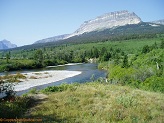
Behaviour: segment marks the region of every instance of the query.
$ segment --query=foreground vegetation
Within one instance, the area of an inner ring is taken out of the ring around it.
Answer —
[[[113,42],[109,41],[93,43],[79,44],[74,45],[72,44],[66,44],[59,46],[44,47],[39,49],[16,50],[12,52],[4,51],[0,51],[0,71],[6,71],[22,69],[29,69],[45,67],[45,66],[63,64],[71,62],[85,62],[90,59],[95,59],[98,61],[100,69],[105,69],[108,71],[107,82],[106,84],[102,78],[96,82],[83,84],[63,85],[53,87],[49,87],[41,91],[49,96],[48,97],[45,102],[41,102],[33,108],[31,108],[30,115],[23,115],[31,105],[31,99],[33,103],[36,101],[31,98],[23,97],[16,97],[12,95],[13,91],[9,82],[14,80],[17,81],[25,77],[18,73],[13,76],[0,76],[0,93],[5,92],[8,97],[0,100],[0,110],[6,113],[0,113],[0,118],[17,118],[21,117],[32,118],[42,118],[44,122],[89,122],[87,123],[94,122],[118,122],[123,123],[125,122],[142,123],[148,122],[153,123],[162,123],[164,120],[164,109],[163,105],[164,101],[164,60],[164,39],[158,38],[147,39],[135,39]],[[36,93],[36,90],[32,90],[31,93]]]
[[[56,87],[49,87],[41,91],[48,95],[45,101],[42,102],[36,106],[31,109],[31,113],[26,116],[28,118],[42,118],[43,122],[58,122],[65,123],[63,122],[72,123],[76,123],[74,122],[83,123],[107,123],[111,122],[130,123],[162,123],[164,120],[164,109],[163,105],[164,99],[164,95],[160,93],[151,92],[135,89],[125,86],[120,86],[108,83],[92,82],[93,83],[79,84],[67,85],[63,85]]]
[[[20,97],[16,97],[0,100],[0,110],[1,108],[0,116],[2,119],[7,118],[21,118],[40,119],[45,123],[49,122],[58,123],[58,122],[65,123],[65,122],[70,123],[76,123],[74,122],[83,123],[83,122],[90,123],[107,123],[111,122],[124,123],[124,122],[131,123],[162,123],[164,120],[164,109],[163,105],[164,99],[164,94],[160,93],[138,90],[140,89],[134,89],[127,86],[123,86],[107,83],[100,79],[98,81],[82,84],[65,84],[58,86],[48,87],[44,89],[39,92],[35,89],[30,90],[30,95],[35,94],[30,97],[26,95]],[[37,96],[38,93],[44,93],[46,98],[40,99],[32,98]]]
[[[5,119],[20,118],[27,110],[29,108],[34,104],[34,99],[30,97],[8,97],[10,98],[6,98],[0,99],[0,118]]]

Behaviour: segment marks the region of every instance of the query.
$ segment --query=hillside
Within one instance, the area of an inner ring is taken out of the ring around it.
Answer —
[[[134,89],[124,86],[113,85],[105,83],[94,82],[92,83],[81,84],[67,85],[62,85],[58,87],[50,87],[43,90],[44,93],[48,93],[48,95],[43,96],[42,102],[37,105],[31,109],[31,113],[26,115],[26,118],[42,118],[42,122],[60,122],[65,123],[63,122],[71,123],[80,122],[97,123],[118,122],[122,123],[125,122],[129,123],[136,122],[143,123],[147,122],[154,123],[162,123],[164,119],[163,118],[164,114],[163,109],[164,95],[159,93],[144,91],[138,89]]]

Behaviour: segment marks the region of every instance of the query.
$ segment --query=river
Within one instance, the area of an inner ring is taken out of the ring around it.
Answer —
[[[106,77],[106,71],[102,70],[98,70],[97,64],[93,63],[85,63],[83,64],[69,64],[65,65],[53,66],[45,68],[39,69],[30,70],[18,71],[21,73],[34,72],[48,71],[51,70],[49,71],[55,70],[59,70],[76,71],[81,71],[82,73],[78,75],[71,77],[58,81],[47,84],[36,86],[26,90],[19,91],[18,90],[17,95],[21,95],[27,92],[33,88],[35,88],[39,90],[45,88],[49,86],[55,86],[65,83],[69,83],[67,84],[74,83],[81,83],[90,82],[91,80],[92,75],[94,75],[94,78],[95,80],[101,77]],[[9,74],[19,72],[17,71],[13,71],[15,72],[9,72]],[[1,75],[3,74],[5,73],[1,73]]]

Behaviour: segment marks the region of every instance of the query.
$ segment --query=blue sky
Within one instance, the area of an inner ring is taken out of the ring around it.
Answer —
[[[50,37],[57,35],[71,33],[75,31],[83,22],[94,18],[105,13],[123,10],[127,10],[131,12],[135,12],[144,22],[156,20],[164,19],[164,0],[0,0],[0,40],[6,39],[19,46],[31,44],[38,40]]]

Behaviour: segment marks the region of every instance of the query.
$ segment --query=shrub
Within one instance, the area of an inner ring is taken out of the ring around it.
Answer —
[[[13,97],[11,101],[11,99],[7,101],[1,101],[0,106],[1,111],[0,112],[0,118],[6,118],[10,119],[8,118],[13,118],[13,119],[21,117],[27,109],[29,107],[33,104],[33,99],[29,97],[15,97],[14,99]]]
[[[142,50],[142,53],[146,53],[150,52],[150,47],[147,45],[145,45]]]
[[[60,92],[64,91],[68,89],[72,91],[76,90],[76,89],[79,84],[63,84],[59,86],[50,86],[40,91],[44,92],[42,93],[53,92]]]
[[[109,72],[109,76],[108,77],[113,80],[117,80],[117,83],[124,85],[131,82],[129,81],[133,81],[134,78],[133,77],[134,72],[135,74],[135,70],[132,68],[122,68],[122,67],[117,65],[117,66],[112,67]]]
[[[29,93],[32,94],[37,94],[37,90],[38,89],[34,88],[30,90]]]
[[[22,74],[18,72],[15,76],[16,78],[23,79],[27,79],[25,78],[27,77]]]
[[[10,97],[15,95],[15,92],[13,86],[15,85],[13,83],[5,82],[1,80],[0,83],[0,93],[4,94],[5,93],[7,97]]]
[[[164,77],[163,77],[152,76],[148,78],[141,84],[141,88],[146,89],[144,90],[149,90],[156,91],[164,93],[164,88],[163,84],[164,80]]]

